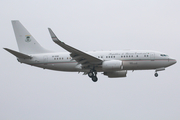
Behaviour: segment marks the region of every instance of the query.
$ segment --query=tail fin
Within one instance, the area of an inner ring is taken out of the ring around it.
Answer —
[[[14,31],[16,38],[16,39],[18,46],[20,52],[22,53],[29,54],[42,53],[46,53],[51,52],[47,50],[40,46],[40,45],[34,38],[26,29],[18,20],[13,20],[12,23]]]

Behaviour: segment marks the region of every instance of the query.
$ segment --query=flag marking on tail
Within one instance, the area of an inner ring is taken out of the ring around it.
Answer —
[[[31,38],[29,37],[32,35],[26,35],[26,37],[25,41],[27,42],[31,42]]]

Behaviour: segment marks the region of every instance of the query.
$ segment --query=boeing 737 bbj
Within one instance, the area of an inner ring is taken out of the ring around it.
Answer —
[[[110,78],[125,77],[128,70],[155,70],[155,77],[159,76],[158,75],[158,71],[166,70],[164,69],[176,63],[176,60],[171,58],[166,54],[159,52],[152,51],[146,50],[128,50],[106,51],[85,52],[72,47],[59,40],[50,28],[48,28],[52,39],[56,44],[68,51],[69,52],[54,52],[47,50],[40,46],[40,45],[34,38],[19,21],[13,19],[12,23],[18,46],[19,52],[7,48],[3,48],[17,57],[18,62],[38,67],[45,69],[58,70],[56,71],[79,72],[84,72],[84,75],[88,75],[95,83],[98,80],[97,75],[98,72],[102,72],[102,73]]]

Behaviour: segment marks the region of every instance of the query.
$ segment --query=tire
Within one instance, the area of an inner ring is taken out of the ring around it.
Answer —
[[[93,72],[89,72],[88,75],[91,79],[94,75]]]
[[[92,79],[93,82],[97,82],[98,78],[95,76],[93,76]]]
[[[158,77],[158,73],[155,73],[154,76],[157,77]]]

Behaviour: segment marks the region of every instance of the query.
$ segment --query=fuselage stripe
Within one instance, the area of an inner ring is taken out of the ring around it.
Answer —
[[[171,60],[165,59],[157,59],[151,60],[153,59],[150,59],[146,60],[120,60],[123,61],[130,61],[128,62],[133,61],[153,61],[151,62],[156,61],[176,61],[174,60],[173,60],[169,59]],[[69,61],[63,61],[61,62],[51,62],[47,63],[49,62],[45,63],[31,63],[32,65],[34,64],[38,65],[36,64],[57,64],[70,63],[79,63],[77,62],[71,61],[73,62]]]

